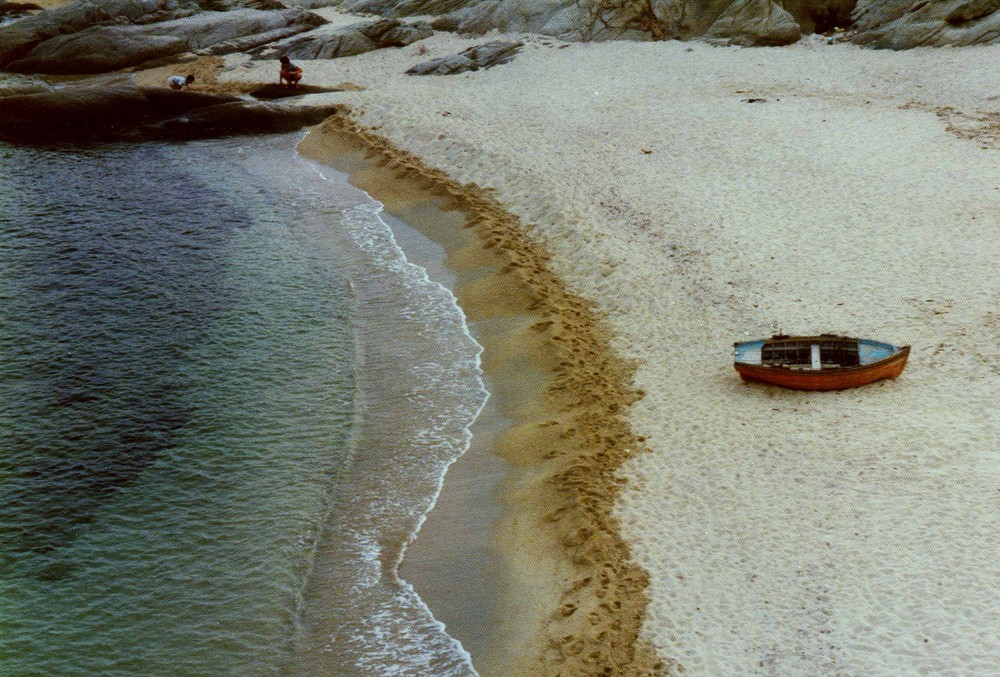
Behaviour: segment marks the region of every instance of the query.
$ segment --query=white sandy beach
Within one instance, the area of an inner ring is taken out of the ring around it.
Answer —
[[[406,48],[302,64],[308,84],[356,83],[366,89],[323,96],[350,104],[358,122],[458,181],[488,187],[553,255],[551,265],[571,289],[594,302],[616,332],[615,349],[638,362],[635,384],[647,394],[629,412],[629,423],[652,450],[630,461],[622,473],[629,483],[616,510],[635,558],[652,577],[643,633],[662,657],[679,661],[691,675],[986,675],[1000,666],[1000,614],[994,597],[1000,566],[995,534],[1000,494],[1000,348],[1000,244],[1000,47],[872,51],[815,39],[785,48],[744,49],[682,42],[571,44],[532,36],[514,62],[481,72],[439,77],[405,77],[406,67],[483,42],[444,34]],[[837,393],[803,393],[743,384],[731,367],[731,342],[768,336],[779,328],[788,333],[839,332],[913,346],[910,363],[900,380]],[[269,61],[229,70],[220,79],[274,80],[277,68]]]

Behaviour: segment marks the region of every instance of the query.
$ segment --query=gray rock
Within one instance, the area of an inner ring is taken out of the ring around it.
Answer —
[[[115,26],[140,25],[175,20],[208,10],[221,11],[243,8],[265,10],[286,9],[280,0],[78,0],[73,3],[28,17],[0,29],[0,68],[25,55],[41,43],[54,37],[71,34],[96,26]]]
[[[42,10],[42,7],[34,3],[10,2],[0,2],[0,16],[5,15],[19,15],[38,10]]]
[[[507,32],[534,32],[570,40],[600,40],[630,38],[648,39],[655,36],[662,37],[662,22],[655,8],[671,3],[688,5],[689,0],[555,0],[436,0],[347,0],[342,6],[353,11],[372,12],[389,16],[438,15],[431,24],[435,29],[480,34],[495,30]],[[710,0],[723,5],[712,18],[716,18],[731,0]],[[700,6],[705,0],[699,0],[696,4]]]
[[[198,56],[231,54],[242,52],[247,52],[271,43],[305,32],[301,24],[293,24],[288,26],[250,35],[242,38],[216,43],[208,47],[200,49],[194,53]]]
[[[179,117],[164,121],[152,127],[147,134],[154,137],[178,139],[209,138],[245,134],[286,133],[319,123],[342,109],[338,104],[330,104],[309,106],[240,100],[196,109]]]
[[[196,2],[199,8],[206,11],[230,11],[236,9],[279,10],[287,9],[288,5],[278,0],[186,0]]]
[[[159,23],[117,26],[95,26],[67,35],[56,36],[40,43],[23,56],[8,63],[7,70],[28,73],[97,73],[115,70],[189,51],[208,50],[212,53],[224,53],[228,50],[236,50],[245,44],[255,44],[254,37],[264,34],[266,39],[285,31],[304,32],[326,21],[322,18],[303,10],[268,11],[242,9],[224,12],[203,12],[192,16]]]
[[[856,0],[783,0],[782,6],[800,26],[803,34],[822,33],[829,32],[836,28],[846,28],[852,24],[852,13],[856,5]]]
[[[917,3],[913,0],[859,0],[852,14],[853,24],[852,29],[861,32],[872,30],[896,20],[904,15],[910,7]]]
[[[22,58],[8,64],[7,69],[13,72],[67,74],[108,72],[154,59],[159,59],[189,50],[188,42],[180,36],[160,35],[146,35],[140,32],[113,27],[96,27],[74,34],[53,38],[41,44]]]
[[[0,74],[0,99],[11,97],[48,92],[53,90],[53,86],[45,81],[34,78],[11,74]]]
[[[385,16],[391,16],[434,15],[447,13],[475,3],[468,0],[345,0],[339,4],[347,11],[375,13]]]
[[[115,23],[128,24],[135,23],[145,17],[175,18],[183,11],[175,0],[106,0],[100,3],[88,2],[76,2],[60,8],[49,10],[21,20],[0,29],[0,69],[10,62],[21,57],[46,40],[61,35],[74,33],[93,26]]]
[[[456,55],[436,59],[416,65],[405,72],[410,75],[446,75],[488,68],[511,61],[523,45],[523,42],[495,41],[467,49]]]
[[[991,14],[1000,10],[1000,0],[971,0],[961,4],[950,12],[945,19],[949,24],[958,25],[984,18]]]
[[[269,45],[264,48],[250,51],[257,58],[273,58],[279,55],[288,56],[292,59],[328,59],[351,56],[386,47],[401,47],[431,36],[434,32],[426,22],[405,23],[397,19],[382,19],[377,21],[363,22],[345,27],[324,26]]]
[[[671,37],[679,37],[684,39],[702,36],[729,8],[735,0],[653,0],[652,7],[660,21],[664,35]]]
[[[381,47],[402,47],[432,36],[434,32],[427,21],[418,21],[406,23],[389,20],[385,25],[373,27],[364,33]]]
[[[533,32],[569,40],[641,39],[676,37],[682,33],[679,27],[683,22],[688,34],[693,20],[701,32],[719,17],[732,0],[533,0],[529,3],[522,0],[347,0],[341,5],[350,11],[371,12],[387,16],[438,15],[432,22],[434,29],[480,34],[495,30],[507,32]],[[674,30],[666,29],[672,22]]]
[[[301,0],[302,7],[337,4],[350,11],[369,12],[389,17],[434,15],[433,28],[478,34],[490,31],[530,31],[571,40],[695,38],[708,34],[711,39],[732,39],[740,44],[782,44],[792,38],[792,25],[780,11],[762,11],[762,5],[777,6],[779,2],[750,3],[742,0],[452,0]],[[899,49],[921,45],[958,45],[996,43],[1000,34],[998,0],[782,0],[779,7],[805,32],[852,27],[846,38],[861,44]],[[280,0],[81,0],[62,8],[45,11],[0,29],[0,67],[27,54],[45,40],[101,25],[146,24],[178,19],[209,9],[241,7],[271,8],[279,6]],[[331,53],[359,53],[372,47],[367,36],[331,38],[343,42],[343,46],[325,50]],[[310,49],[318,55],[326,48],[303,47],[302,59]],[[254,49],[251,41],[240,48]]]
[[[0,107],[0,139],[23,143],[62,141],[113,140],[138,141],[154,138],[199,138],[234,134],[286,132],[319,122],[337,111],[336,105],[314,106],[296,106],[267,104],[244,100],[236,96],[193,91],[138,87],[130,76],[112,76],[5,96]]]
[[[163,90],[163,94],[183,96],[163,99],[151,98],[128,76],[116,76],[109,78],[102,78],[4,98],[0,111],[0,134],[11,140],[30,140],[46,138],[81,138],[119,134],[146,120],[172,117],[190,109],[232,100],[236,97],[203,94],[195,92]]]
[[[791,15],[773,0],[737,0],[706,32],[705,37],[711,39],[744,46],[771,46],[791,44],[801,39],[801,28]]]
[[[913,2],[896,0],[859,0],[854,14],[855,24],[847,38],[853,42],[878,48],[905,49],[922,46],[965,46],[977,44],[1000,44],[1000,0],[930,0]]]
[[[340,4],[349,11],[370,12],[385,16],[436,15],[431,25],[436,29],[481,34],[492,30],[537,32],[569,40],[696,38],[706,36],[715,40],[730,40],[740,44],[786,44],[794,39],[795,23],[802,32],[823,32],[838,28],[852,28],[846,38],[862,44],[899,49],[923,45],[963,45],[996,43],[1000,37],[998,0],[787,0],[753,3],[741,0],[531,0],[345,0]]]

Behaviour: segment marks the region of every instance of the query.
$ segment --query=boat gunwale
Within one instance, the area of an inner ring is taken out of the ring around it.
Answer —
[[[892,348],[893,352],[886,357],[871,363],[852,366],[840,366],[815,369],[791,367],[780,365],[766,365],[762,363],[741,362],[734,358],[734,367],[739,371],[741,366],[772,373],[785,373],[811,377],[858,372],[877,368],[908,356],[912,346],[898,346],[882,341],[852,337],[834,334],[825,334],[805,336],[778,334],[766,339],[758,339],[733,343],[735,350],[744,345],[760,343],[762,347],[773,342],[790,343],[794,342],[809,343],[832,343],[846,341],[856,341],[859,346],[864,343],[875,344]]]
[[[838,367],[815,369],[795,368],[776,365],[767,365],[742,362],[733,362],[738,372],[741,366],[770,372],[789,373],[802,376],[817,377],[834,374],[839,374],[870,370],[885,365],[909,355],[911,346],[892,346],[896,349],[893,354],[878,361],[863,365],[844,367]]]

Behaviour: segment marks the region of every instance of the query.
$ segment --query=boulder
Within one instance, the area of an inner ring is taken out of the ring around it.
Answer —
[[[531,31],[572,40],[593,40],[618,38],[621,30],[627,22],[624,18],[624,9],[618,6],[609,12],[588,12],[585,5],[563,0],[545,0],[539,3],[524,8],[520,3],[506,2],[478,5],[453,13],[461,19],[460,32],[485,33],[497,26],[506,31],[517,32]]]
[[[183,115],[154,125],[148,131],[149,136],[156,138],[181,139],[210,138],[245,134],[286,133],[319,123],[343,109],[340,105],[332,104],[305,106],[240,100],[196,109]]]
[[[506,32],[533,32],[569,40],[655,39],[701,33],[718,17],[733,0],[547,0],[392,0],[347,0],[340,5],[349,11],[378,13],[387,16],[436,15],[431,25],[434,29],[479,34],[495,30]]]
[[[726,11],[706,32],[705,37],[711,40],[746,46],[772,46],[792,44],[801,38],[801,28],[791,15],[773,0],[737,0]]]
[[[699,38],[749,45],[771,45],[791,43],[799,32],[826,32],[838,28],[852,28],[846,38],[860,44],[898,49],[920,46],[991,44],[1000,42],[1000,0],[781,0],[584,0],[352,0],[343,0],[339,5],[349,11],[366,12],[395,17],[434,15],[434,29],[483,34],[491,30],[536,32],[570,40]],[[304,0],[309,3],[337,4],[331,0]]]
[[[997,0],[794,0],[750,2],[741,0],[537,0],[530,2],[522,0],[345,0],[340,4],[349,11],[370,12],[385,16],[436,15],[431,25],[436,29],[481,34],[492,30],[536,32],[570,40],[597,40],[635,37],[644,39],[705,37],[743,44],[786,44],[794,38],[794,23],[803,32],[824,32],[839,28],[853,28],[847,38],[860,44],[898,49],[920,46],[991,44],[1000,41],[1000,7]]]
[[[42,10],[42,7],[33,3],[11,2],[0,2],[0,16],[25,14],[32,11]]]
[[[321,17],[303,10],[270,11],[241,9],[224,12],[205,12],[175,20],[149,24],[114,26],[95,26],[66,35],[55,36],[42,42],[20,57],[9,62],[6,67],[9,71],[27,73],[101,73],[136,65],[148,61],[186,52],[208,50],[212,53],[226,53],[227,49],[237,49],[247,41],[254,44],[254,36],[284,34],[290,31],[302,32],[326,22]]]
[[[598,0],[535,0],[528,2],[521,0],[487,0],[478,2],[466,0],[411,0],[398,4],[394,11],[402,15],[417,14],[438,14],[431,24],[434,29],[476,34],[484,34],[495,30],[503,32],[532,32],[568,40],[599,40],[634,37],[646,38],[650,35],[631,35],[637,30],[641,33],[655,17],[647,11],[650,3],[627,0],[612,0],[607,7],[598,11]]]
[[[280,10],[287,9],[288,5],[278,0],[193,0],[202,10],[209,11],[231,11],[235,9]]]
[[[376,21],[364,22],[343,27],[324,26],[266,46],[250,52],[257,58],[273,58],[282,54],[296,60],[328,59],[351,56],[386,47],[402,47],[433,35],[433,29],[424,21],[406,23],[397,19],[381,19]]]
[[[416,65],[408,70],[405,74],[414,75],[446,75],[488,68],[511,61],[523,45],[523,42],[495,41],[467,49],[456,55],[436,59]]]
[[[24,143],[107,140],[140,141],[149,139],[206,137],[250,133],[288,132],[318,122],[337,111],[336,106],[282,106],[243,100],[237,96],[184,90],[139,87],[129,75],[98,78],[55,87],[44,85],[28,85],[3,98],[0,107],[0,140]]]
[[[119,27],[157,23],[176,20],[207,11],[226,11],[241,8],[263,10],[284,10],[285,6],[278,0],[78,0],[65,6],[48,10],[0,28],[0,68],[5,68],[8,63],[22,57],[46,40],[79,32],[95,26],[114,26]]]
[[[18,21],[0,29],[0,68],[5,68],[8,63],[23,56],[44,41],[57,36],[74,33],[94,26],[114,23],[129,24],[148,18],[155,20],[174,18],[184,13],[194,13],[194,9],[184,10],[173,0],[105,0],[99,3],[89,2],[76,2],[66,6],[46,11]]]
[[[234,100],[236,97],[184,91],[161,90],[165,97],[151,97],[128,76],[114,76],[5,97],[0,108],[0,135],[9,140],[22,141],[57,139],[113,138],[124,135],[128,136],[136,126],[149,121],[172,117],[192,109]]]
[[[11,74],[0,74],[0,99],[10,97],[47,92],[53,89],[52,85],[42,80]]]
[[[853,42],[878,48],[905,49],[921,46],[965,46],[977,44],[1000,44],[1000,0],[927,0],[923,1],[877,0],[859,0],[854,13],[855,23],[848,37]]]
[[[53,38],[41,44],[23,57],[8,64],[7,69],[13,72],[64,74],[91,73],[101,73],[115,70],[147,61],[189,51],[187,41],[181,37],[168,35],[146,35],[137,31],[130,31],[125,27],[96,27],[74,34]]]
[[[337,5],[348,11],[371,13],[393,18],[422,15],[435,17],[429,25],[435,29],[472,33],[529,31],[571,40],[702,38],[752,45],[785,44],[794,38],[794,23],[803,32],[823,32],[838,28],[851,28],[845,37],[861,44],[899,49],[921,45],[958,45],[996,43],[1000,37],[998,0],[780,0],[571,0],[301,0],[295,4],[304,7]],[[241,7],[274,8],[281,0],[79,0],[69,6],[37,14],[0,29],[0,67],[23,56],[47,39],[80,31],[92,26],[146,24],[179,19],[202,11]],[[295,47],[293,58],[318,58],[309,54],[354,54],[369,50],[376,41],[357,31],[349,35],[330,28]],[[252,50],[263,56],[264,33],[259,40],[219,47],[220,53],[230,49]],[[293,45],[276,32],[266,37],[284,43],[270,55]]]
[[[1000,10],[1000,0],[971,0],[962,3],[949,12],[945,19],[950,24],[955,25],[959,25],[985,18],[990,15]]]
[[[743,45],[780,45],[796,41],[798,32],[827,32],[837,28],[853,28],[846,38],[862,44],[899,49],[924,45],[963,45],[996,43],[1000,38],[999,0],[586,0],[367,0],[344,0],[338,4],[348,11],[367,12],[392,17],[434,15],[431,25],[436,29],[479,34],[493,31],[542,33],[566,40],[693,38],[705,37],[714,42],[730,42]],[[304,0],[309,3],[331,4],[331,0]]]
[[[263,46],[304,32],[303,27],[298,23],[287,26],[249,35],[244,37],[220,42],[200,49],[195,52],[197,56],[220,55],[249,52]]]
[[[476,3],[469,0],[344,0],[338,4],[346,11],[375,13],[385,16],[437,15],[451,12]]]
[[[852,13],[856,5],[856,0],[783,0],[782,6],[800,26],[803,34],[824,33],[850,26],[853,22]]]
[[[346,0],[341,6],[350,11],[371,12],[387,16],[437,15],[431,24],[435,29],[480,34],[495,30],[506,32],[533,32],[569,40],[654,39],[676,36],[705,30],[733,0],[531,0],[366,0]],[[686,31],[678,29],[682,23]]]
[[[880,0],[876,2],[861,0],[857,3],[852,15],[853,30],[863,32],[871,30],[890,23],[903,16],[910,8],[917,3],[913,0]]]

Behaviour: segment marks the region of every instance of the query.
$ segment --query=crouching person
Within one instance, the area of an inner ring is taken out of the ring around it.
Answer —
[[[302,77],[302,69],[290,62],[289,57],[283,55],[280,60],[279,85],[289,86],[295,88]]]

